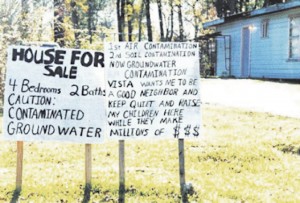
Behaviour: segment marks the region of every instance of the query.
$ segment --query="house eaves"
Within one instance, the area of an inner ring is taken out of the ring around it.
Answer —
[[[262,15],[265,15],[273,13],[279,12],[296,8],[300,7],[300,1],[295,1],[287,3],[282,3],[273,5],[263,8],[251,11],[252,12],[246,12],[233,15],[218,19],[214,20],[209,22],[203,23],[203,28],[205,29],[219,25],[226,23],[231,22],[242,19],[246,18],[250,18]]]

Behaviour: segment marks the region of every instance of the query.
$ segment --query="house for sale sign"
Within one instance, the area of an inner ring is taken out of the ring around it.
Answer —
[[[31,141],[40,140],[67,141],[85,143],[97,143],[103,140],[106,125],[105,106],[104,58],[103,52],[83,50],[17,46],[11,46],[8,50],[7,70],[5,88],[3,136],[7,140]]]

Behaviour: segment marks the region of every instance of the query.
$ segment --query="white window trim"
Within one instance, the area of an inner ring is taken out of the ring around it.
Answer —
[[[291,40],[292,38],[296,38],[298,36],[291,36],[291,28],[292,30],[291,24],[291,20],[294,18],[300,18],[300,14],[293,14],[295,15],[290,15],[289,18],[289,34],[288,49],[289,47],[288,52],[288,61],[300,61],[300,54],[299,52],[298,56],[294,57],[292,57],[291,48]],[[298,37],[300,41],[300,34]]]
[[[266,39],[264,38],[269,38],[269,19],[263,19],[261,22],[261,38]]]

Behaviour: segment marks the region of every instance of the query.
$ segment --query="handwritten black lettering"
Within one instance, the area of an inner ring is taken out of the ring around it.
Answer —
[[[61,94],[61,88],[51,87],[42,87],[40,83],[33,85],[32,85],[28,79],[24,79],[22,82],[21,91],[22,93],[31,92],[38,93],[57,94]]]
[[[51,65],[47,65],[46,64],[45,69],[47,72],[47,73],[42,74],[46,76],[51,76],[53,77],[58,76],[59,78],[63,78],[76,79],[77,75],[77,68],[76,66],[72,66],[69,68],[65,66],[58,66],[54,67]]]
[[[73,65],[77,62],[75,61],[80,61],[80,65],[84,67],[89,67],[93,65],[93,67],[104,67],[104,54],[101,52],[95,52],[92,54],[91,52],[87,51],[77,50],[73,50],[71,54],[71,59],[70,64]]]

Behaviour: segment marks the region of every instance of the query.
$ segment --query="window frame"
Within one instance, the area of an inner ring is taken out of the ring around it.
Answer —
[[[292,29],[296,27],[292,25],[292,20],[296,18],[298,18],[300,19],[300,14],[296,14],[294,15],[290,15],[289,18],[289,36],[288,40],[289,40],[288,46],[289,44],[288,51],[289,51],[288,55],[289,59],[287,60],[292,61],[300,61],[300,51],[299,49],[298,53],[294,53],[292,48],[293,46],[293,40],[297,39],[300,43],[300,33],[297,35],[292,35]],[[299,22],[299,29],[300,27],[300,21]],[[296,54],[296,56],[292,56],[294,55]],[[300,47],[299,48],[300,50]]]
[[[266,39],[264,38],[269,38],[269,21],[271,20],[267,19],[263,19],[261,22],[261,38]]]

